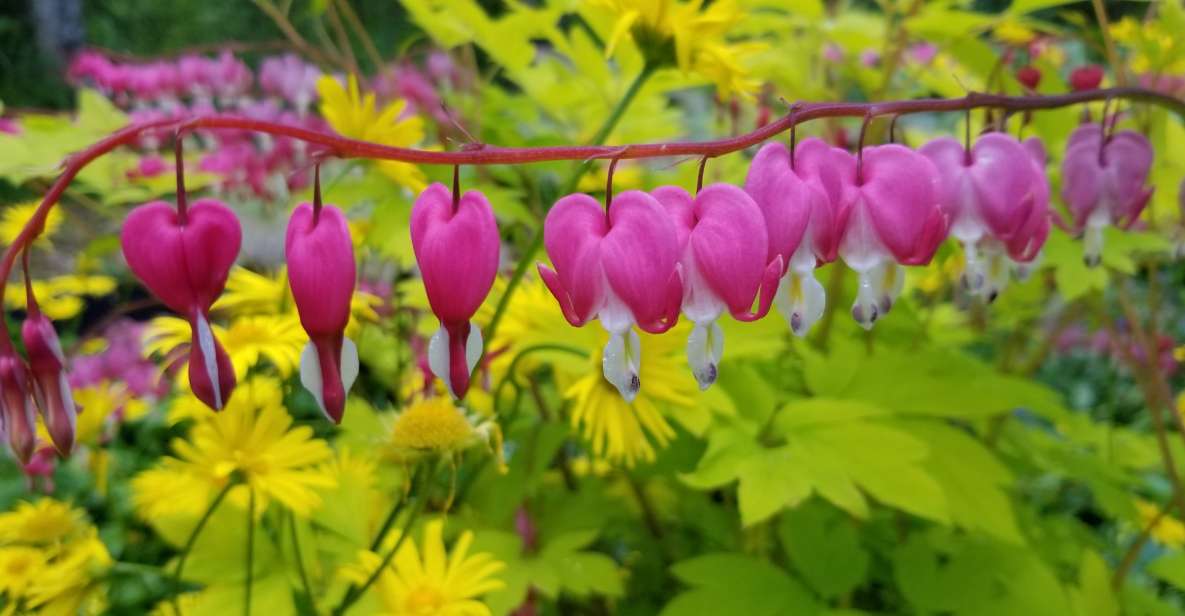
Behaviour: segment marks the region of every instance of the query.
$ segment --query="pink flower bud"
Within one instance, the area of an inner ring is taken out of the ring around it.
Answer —
[[[688,361],[702,390],[715,382],[723,349],[723,332],[716,321],[726,309],[738,320],[751,321],[765,316],[771,306],[782,272],[782,257],[777,255],[767,264],[766,232],[760,209],[744,191],[726,184],[716,184],[704,188],[693,198],[681,187],[667,186],[656,189],[652,194],[666,209],[674,223],[681,248],[680,262],[684,279],[682,305],[683,313],[695,323],[687,345]],[[760,290],[760,300],[757,312],[750,311]]]
[[[29,360],[29,369],[32,379],[34,397],[53,444],[61,455],[68,456],[73,448],[77,411],[65,369],[65,358],[57,335],[49,319],[36,310],[31,310],[22,327],[22,337]]]
[[[611,335],[604,352],[603,367],[606,379],[613,384],[627,401],[632,401],[639,389],[640,339],[632,328],[635,324],[651,334],[664,332],[676,323],[683,295],[683,284],[678,265],[680,250],[676,227],[661,204],[653,197],[641,191],[626,191],[613,198],[607,216],[596,200],[585,194],[574,194],[561,198],[548,213],[544,226],[544,244],[555,269],[539,264],[540,276],[558,302],[567,320],[574,326],[581,326],[596,316]]]
[[[355,287],[356,267],[348,223],[342,212],[332,205],[325,205],[318,213],[310,203],[303,203],[294,210],[287,228],[285,247],[289,282],[302,324],[310,339],[301,357],[301,381],[317,400],[322,411],[335,423],[340,423],[344,411],[347,391],[358,374],[359,365],[357,351],[353,342],[343,336],[349,320],[351,301]]]
[[[1069,79],[1071,87],[1074,91],[1080,91],[1098,88],[1101,83],[1104,76],[1104,71],[1102,67],[1098,65],[1091,64],[1078,67],[1072,71]]]
[[[1036,90],[1040,82],[1042,75],[1040,70],[1030,65],[1026,65],[1018,69],[1015,74],[1016,80],[1030,90]]]
[[[24,362],[10,347],[0,353],[0,416],[12,451],[23,464],[28,463],[34,453],[36,442],[34,408],[30,390],[30,376],[28,367]]]
[[[455,397],[462,398],[468,389],[471,374],[482,354],[483,346],[480,329],[470,320],[489,293],[498,269],[500,242],[496,220],[488,200],[479,191],[468,191],[454,203],[453,196],[443,184],[434,183],[422,192],[414,204],[411,215],[411,240],[431,308],[442,325],[429,343],[429,360],[433,373],[443,380]]]
[[[1152,145],[1142,134],[1129,130],[1121,131],[1104,140],[1102,128],[1097,124],[1082,124],[1071,134],[1062,163],[1062,198],[1072,214],[1074,227],[1077,231],[1085,231],[1085,260],[1088,265],[1097,265],[1101,260],[1103,229],[1110,224],[1127,230],[1134,224],[1152,196],[1153,188],[1147,184],[1153,159]]]
[[[128,216],[121,231],[121,243],[124,256],[134,274],[170,309],[184,316],[190,323],[192,335],[188,373],[193,393],[211,408],[222,409],[235,386],[235,376],[228,357],[210,328],[208,313],[210,307],[223,290],[228,273],[236,258],[241,244],[241,228],[232,210],[214,199],[201,199],[190,205],[183,216],[169,203],[158,201],[137,207]]]

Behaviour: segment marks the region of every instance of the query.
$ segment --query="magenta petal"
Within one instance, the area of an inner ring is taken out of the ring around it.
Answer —
[[[433,313],[444,323],[469,321],[487,296],[497,272],[500,249],[500,238],[491,206],[483,194],[477,191],[467,191],[460,199],[455,212],[450,191],[443,184],[433,183],[417,199],[411,212],[411,240]]]
[[[542,263],[537,263],[537,270],[542,280],[559,305],[566,320],[575,327],[582,327],[592,315],[582,315],[575,310],[571,297],[560,281],[559,276],[556,272]]]
[[[935,167],[926,157],[900,145],[890,144],[865,149],[863,167],[864,184],[859,189],[870,219],[882,243],[901,263],[927,261],[945,236],[947,220],[939,206],[938,191],[939,180]]]
[[[466,360],[466,344],[470,336],[471,324],[467,321],[450,323],[446,322],[442,323],[448,334],[449,344],[449,363],[448,367],[450,379],[450,384],[453,395],[459,399],[464,397],[470,385],[470,372]]]
[[[1032,156],[1024,146],[1013,137],[1000,133],[990,133],[979,138],[972,149],[973,160],[969,171],[974,183],[981,219],[994,236],[1005,241],[1021,228],[1027,220],[1034,204],[1036,186],[1034,181]]]
[[[836,260],[840,243],[851,207],[857,196],[855,181],[856,158],[847,151],[833,147],[817,138],[808,138],[797,144],[795,157],[797,173],[813,191],[812,203],[818,203],[819,194],[823,197],[827,207],[812,207],[809,230],[815,254],[819,261],[826,263]]]
[[[934,164],[940,180],[940,205],[953,222],[963,213],[964,201],[962,197],[963,185],[966,180],[968,159],[964,145],[959,141],[951,137],[940,137],[928,142],[918,149],[919,153],[925,156]]]
[[[766,266],[767,245],[765,229],[760,208],[743,190],[726,184],[716,184],[704,188],[696,197],[694,203],[696,223],[690,238],[691,248],[699,270],[717,296],[723,301],[734,315],[743,315],[749,312],[762,282]],[[781,258],[779,253],[772,260]]]
[[[1062,189],[1061,196],[1069,209],[1077,229],[1081,229],[1092,212],[1098,207],[1102,192],[1103,178],[1098,161],[1098,147],[1097,142],[1080,141],[1078,145],[1073,146],[1068,149],[1062,163],[1061,174]]]
[[[610,229],[601,242],[602,265],[609,284],[618,297],[630,308],[637,323],[644,324],[662,321],[669,313],[669,297],[654,291],[669,288],[671,278],[678,261],[678,241],[674,225],[662,206],[647,193],[631,189],[614,197],[610,210]]]
[[[789,151],[782,143],[772,142],[761,147],[750,165],[746,179],[744,189],[760,209],[765,225],[768,253],[763,261],[770,261],[779,256],[787,263],[802,241],[812,216],[812,209],[827,206],[791,169]]]
[[[331,205],[325,205],[314,223],[313,205],[303,202],[293,212],[287,227],[285,247],[289,283],[302,325],[310,335],[340,335],[348,324],[356,277],[356,267],[349,227],[345,217],[339,209]]]
[[[681,187],[675,186],[660,186],[649,193],[663,206],[675,227],[678,247],[681,254],[696,223],[695,201],[689,193]]]
[[[134,274],[173,311],[188,315],[195,309],[207,309],[222,291],[230,268],[237,257],[241,243],[241,229],[233,212],[219,201],[202,198],[189,206],[186,223],[181,226],[176,209],[168,203],[157,201],[135,208],[128,216],[121,231],[121,243],[124,255]]]
[[[555,268],[553,277],[540,270],[544,281],[560,303],[570,323],[579,326],[593,318],[605,300],[604,276],[601,261],[600,242],[608,230],[608,223],[599,203],[587,194],[572,194],[559,199],[549,211],[544,224],[544,242],[547,253]],[[562,290],[567,301],[562,300],[557,289]]]

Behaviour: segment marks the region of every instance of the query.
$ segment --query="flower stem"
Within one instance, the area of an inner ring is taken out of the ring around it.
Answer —
[[[254,542],[255,520],[256,498],[255,491],[249,487],[249,501],[247,513],[246,568],[246,574],[244,598],[244,607],[243,612],[244,616],[250,616],[251,608],[254,566]]]
[[[219,492],[198,521],[188,537],[180,555],[177,565],[172,575],[173,581],[175,586],[179,586],[185,563],[195,543],[197,538],[211,517],[214,512],[227,495],[232,487],[237,484],[233,482],[229,482]]]
[[[487,345],[491,343],[507,308],[510,300],[543,243],[543,230],[540,226],[515,268],[484,335]],[[627,88],[622,97],[613,108],[589,143],[594,144],[601,144],[617,125],[622,117],[645,83],[657,70],[657,66],[647,63]],[[578,164],[564,185],[562,194],[567,194],[573,191],[581,178],[591,164],[591,159]]]
[[[297,528],[297,522],[295,514],[290,511],[289,514],[290,522],[292,547],[297,566],[299,577],[300,577],[306,598],[310,606],[314,604],[314,598],[309,580],[304,566]]]
[[[428,501],[428,489],[435,474],[436,463],[432,462],[425,472],[417,472],[417,476],[420,480],[418,497],[414,501],[406,519],[400,534],[395,543],[382,559],[377,567],[361,586],[351,585],[340,603],[332,612],[333,616],[341,616],[374,584],[388,566],[410,534],[411,528]]]

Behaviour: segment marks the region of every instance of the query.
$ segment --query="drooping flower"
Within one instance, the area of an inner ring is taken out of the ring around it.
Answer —
[[[348,223],[343,213],[333,205],[318,207],[304,202],[295,209],[288,224],[285,247],[289,282],[302,325],[311,339],[301,356],[301,381],[313,395],[321,409],[335,423],[340,423],[348,390],[359,372],[358,351],[353,342],[343,335],[350,318],[351,302],[355,286],[356,268]]]
[[[1110,224],[1126,230],[1134,224],[1152,196],[1153,188],[1147,185],[1153,158],[1152,146],[1142,134],[1127,129],[1106,137],[1100,125],[1092,123],[1079,126],[1071,135],[1067,143],[1067,151],[1062,163],[1062,198],[1069,208],[1075,231],[1084,232],[1085,253],[1084,260],[1090,267],[1100,263],[1104,228]]]
[[[54,446],[62,456],[68,456],[73,449],[77,411],[66,370],[66,359],[56,332],[51,322],[37,308],[36,302],[30,295],[28,315],[23,323],[21,332],[29,362],[29,374],[31,378],[33,396]]]
[[[544,243],[555,270],[539,263],[538,268],[541,277],[560,305],[566,319],[578,328],[596,316],[611,335],[604,349],[603,373],[627,401],[632,401],[640,388],[639,365],[640,341],[633,325],[652,333],[664,332],[676,323],[683,295],[683,281],[678,267],[679,241],[674,224],[659,202],[646,192],[626,191],[613,198],[607,215],[596,200],[586,194],[574,194],[561,198],[548,213],[544,226]]]
[[[684,189],[674,186],[660,187],[651,193],[664,206],[674,223],[679,240],[683,281],[682,311],[695,325],[688,339],[687,350],[688,361],[701,388],[705,389],[715,382],[723,349],[723,332],[716,321],[726,309],[738,320],[749,321],[764,317],[770,307],[782,273],[783,258],[777,254],[767,263],[767,242],[765,225],[757,204],[741,189],[725,184],[716,184],[703,188],[693,199]],[[751,310],[760,290],[760,301],[756,312]]]
[[[1069,81],[1072,89],[1076,91],[1081,91],[1094,89],[1099,87],[1104,76],[1104,70],[1100,65],[1090,64],[1075,68],[1070,74]]]
[[[26,465],[32,457],[36,443],[34,408],[30,386],[30,376],[28,367],[9,345],[0,352],[0,422],[7,434],[9,445],[17,459]]]
[[[500,249],[500,239],[492,208],[483,194],[477,191],[468,191],[456,199],[443,184],[434,183],[417,198],[411,213],[411,240],[431,308],[442,324],[430,340],[428,354],[432,372],[442,379],[456,398],[463,398],[468,388],[471,374],[482,354],[483,344],[480,329],[471,319],[489,292],[497,272]]]
[[[950,234],[963,244],[965,259],[964,286],[973,293],[986,292],[990,300],[998,291],[999,283],[987,284],[989,266],[994,257],[1018,240],[1033,219],[1042,194],[1048,196],[1048,188],[1043,172],[1038,172],[1034,159],[1029,150],[1012,136],[1002,133],[990,133],[980,137],[969,150],[955,138],[941,137],[926,144],[918,150],[935,165],[941,181],[940,204],[950,220]],[[1043,211],[1036,215],[1041,218],[1047,213]]]
[[[833,189],[844,195],[838,213],[838,224],[843,229],[838,251],[845,263],[859,274],[857,295],[852,311],[853,318],[866,329],[870,329],[877,319],[888,313],[904,285],[904,265],[923,265],[928,263],[946,235],[948,220],[939,203],[939,177],[934,165],[924,156],[903,146],[890,144],[863,149],[863,163],[846,164]],[[803,156],[801,163],[812,169],[812,175],[822,172],[814,157]]]
[[[810,138],[798,143],[794,154],[796,163],[792,166],[790,151],[782,143],[772,142],[762,147],[752,161],[744,188],[761,209],[768,234],[769,261],[779,256],[787,266],[774,302],[796,335],[804,335],[823,314],[826,298],[824,287],[813,277],[816,265],[836,260],[840,230],[835,213],[844,199],[838,179],[846,165],[854,163],[850,155],[815,138]]]
[[[462,532],[450,550],[445,547],[443,539],[443,520],[436,518],[425,524],[422,543],[418,547],[414,540],[404,541],[391,564],[379,576],[375,588],[381,607],[381,614],[396,616],[429,615],[436,616],[490,616],[493,612],[480,600],[483,595],[503,588],[504,584],[494,576],[506,566],[488,553],[468,553],[474,537],[471,531]],[[342,574],[352,583],[362,584],[382,562],[378,554],[367,551],[360,554],[360,562],[345,569]]]
[[[124,256],[133,272],[167,307],[185,317],[191,328],[191,343],[189,365],[189,380],[194,393],[212,408],[221,410],[232,392],[236,379],[228,356],[211,329],[208,312],[225,285],[228,273],[238,254],[241,242],[241,229],[233,212],[221,202],[211,199],[200,199],[181,212],[162,200],[143,205],[130,212],[121,231],[121,243]]]

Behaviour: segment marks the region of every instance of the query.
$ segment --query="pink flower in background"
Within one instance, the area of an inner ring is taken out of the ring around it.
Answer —
[[[881,55],[879,51],[871,48],[862,51],[859,56],[860,64],[866,68],[876,68],[880,63],[881,59]]]
[[[266,93],[289,102],[303,115],[317,98],[316,81],[323,74],[317,67],[302,60],[294,54],[286,54],[282,56],[266,58],[260,65],[259,76],[260,88]]]
[[[289,283],[302,325],[311,339],[301,355],[300,372],[302,384],[312,393],[323,413],[335,423],[340,423],[345,408],[346,396],[359,371],[358,353],[354,343],[343,335],[350,318],[350,310],[356,279],[356,268],[350,232],[345,216],[337,207],[330,205],[319,207],[303,202],[294,210],[287,227],[285,247]]]
[[[663,186],[651,193],[666,209],[674,223],[680,247],[683,282],[682,311],[694,324],[687,346],[687,359],[702,390],[715,383],[723,350],[723,331],[715,321],[727,310],[738,320],[751,321],[764,317],[771,305],[782,273],[783,258],[777,253],[767,262],[766,226],[756,203],[742,189],[726,184],[716,184],[703,188],[694,198],[680,187]],[[760,299],[756,313],[751,310],[760,290]]]
[[[104,382],[119,382],[125,384],[134,397],[161,397],[167,393],[167,384],[161,381],[158,366],[143,356],[143,339],[144,325],[129,319],[123,319],[107,327],[102,334],[107,346],[100,354],[82,356],[73,357],[70,374],[71,387],[78,388],[92,386]]]
[[[1121,131],[1105,139],[1102,127],[1097,124],[1082,124],[1070,135],[1062,165],[1062,199],[1067,205],[1073,218],[1074,231],[1085,232],[1085,251],[1084,260],[1090,267],[1100,264],[1104,228],[1112,225],[1126,230],[1134,224],[1152,196],[1153,188],[1148,183],[1153,156],[1151,144],[1142,134],[1129,130]]]
[[[137,207],[128,216],[121,231],[121,248],[132,272],[169,308],[189,320],[192,336],[188,369],[191,388],[196,396],[213,409],[222,409],[235,386],[235,374],[225,350],[214,335],[209,323],[209,309],[224,288],[229,270],[238,255],[241,243],[241,228],[233,212],[220,201],[203,198],[180,210],[161,200]]]
[[[23,132],[20,125],[16,119],[12,118],[0,117],[0,133],[3,133],[13,135],[19,135]]]
[[[825,61],[835,64],[842,62],[844,58],[844,53],[841,47],[834,43],[826,43],[823,48],[823,57]]]
[[[413,248],[431,307],[441,325],[430,341],[428,352],[429,363],[434,374],[443,380],[455,398],[463,398],[468,389],[471,374],[484,351],[480,328],[470,321],[489,292],[497,272],[500,250],[500,238],[492,208],[482,192],[468,191],[456,199],[444,185],[435,182],[422,192],[412,208],[410,228]]]
[[[938,47],[932,43],[926,42],[919,42],[910,46],[908,50],[908,56],[914,63],[922,65],[929,65],[937,55],[938,51]]]
[[[606,379],[613,384],[627,401],[632,401],[640,388],[640,339],[633,329],[634,324],[651,334],[664,332],[676,323],[683,296],[683,284],[679,270],[680,247],[676,228],[661,204],[649,194],[634,190],[614,196],[606,214],[596,200],[585,194],[563,196],[549,211],[544,224],[544,244],[555,269],[538,264],[540,276],[558,302],[566,319],[574,326],[581,326],[596,317],[611,336],[604,350],[603,371]]]

